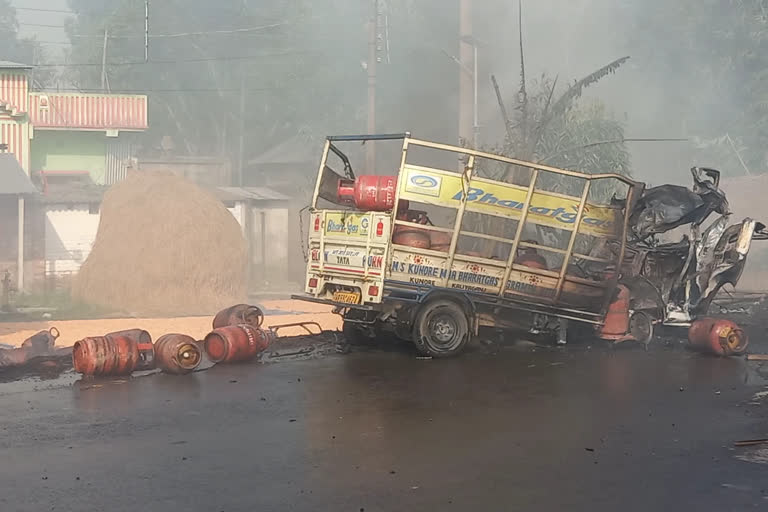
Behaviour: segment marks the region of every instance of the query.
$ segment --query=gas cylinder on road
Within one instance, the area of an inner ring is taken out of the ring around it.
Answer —
[[[251,360],[268,347],[274,337],[274,333],[270,330],[257,328],[250,325],[229,326],[215,329],[204,338],[205,351],[211,361],[217,363],[231,363]]]
[[[617,293],[615,298],[610,304],[603,324],[598,334],[601,339],[617,341],[624,339],[628,334],[629,330],[630,308],[630,290],[625,286],[621,284],[617,286]]]
[[[200,365],[202,358],[202,351],[193,337],[181,334],[168,334],[159,338],[155,343],[155,354],[157,367],[164,372],[174,374],[184,374],[192,372]]]
[[[340,179],[337,191],[338,200],[342,203],[353,205],[358,209],[366,211],[385,211],[392,210],[394,206],[397,183],[397,176],[360,175],[353,180],[347,179]]]
[[[213,321],[212,329],[233,325],[247,324],[259,328],[264,320],[264,314],[261,309],[256,306],[245,304],[238,304],[225,309],[216,314]]]
[[[119,376],[131,374],[134,370],[146,370],[154,367],[154,350],[149,332],[139,329],[133,329],[108,334],[104,336],[85,338],[75,343],[72,353],[74,370],[85,375]]]
[[[745,332],[733,322],[726,319],[702,318],[693,322],[689,329],[688,336],[691,346],[699,350],[722,356],[730,356],[743,354],[746,350],[748,343],[748,338]]]

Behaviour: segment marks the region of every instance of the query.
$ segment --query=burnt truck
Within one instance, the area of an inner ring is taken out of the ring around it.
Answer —
[[[445,357],[458,354],[485,328],[550,337],[559,344],[580,333],[616,342],[633,340],[648,344],[657,325],[686,326],[706,312],[714,296],[725,284],[737,284],[753,239],[766,239],[765,225],[750,219],[731,225],[728,203],[719,186],[720,173],[714,169],[692,168],[693,188],[669,185],[651,188],[618,173],[592,174],[568,170],[461,147],[416,139],[406,133],[396,134],[326,137],[309,214],[305,292],[292,298],[330,305],[343,317],[344,335],[356,342],[393,335],[412,342],[424,356]],[[340,147],[346,143],[368,143],[395,140],[400,164],[397,172],[386,175],[356,175],[349,157]],[[680,229],[687,231],[679,240],[667,241],[668,235]],[[714,214],[718,217],[704,229],[704,222]]]

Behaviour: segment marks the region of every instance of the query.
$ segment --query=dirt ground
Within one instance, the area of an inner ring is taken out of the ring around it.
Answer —
[[[61,335],[56,344],[61,347],[72,346],[76,341],[89,336],[98,336],[125,329],[140,328],[148,331],[154,340],[167,333],[184,333],[201,340],[211,329],[212,316],[200,317],[154,318],[134,318],[87,320],[49,321],[0,323],[0,344],[19,347],[25,339],[40,331],[55,327],[60,331]],[[323,330],[335,330],[341,327],[340,317],[331,313],[331,308],[305,302],[289,300],[271,300],[260,303],[265,310],[265,327],[300,322],[313,321],[318,322]],[[302,328],[286,328],[279,331],[280,337],[303,334]]]

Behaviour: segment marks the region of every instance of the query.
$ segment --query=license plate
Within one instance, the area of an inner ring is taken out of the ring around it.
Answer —
[[[334,292],[333,297],[333,301],[337,302],[349,304],[358,304],[360,300],[360,294],[356,292]]]

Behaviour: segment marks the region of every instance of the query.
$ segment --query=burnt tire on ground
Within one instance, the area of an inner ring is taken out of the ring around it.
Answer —
[[[442,358],[455,356],[462,352],[469,339],[469,322],[463,308],[453,301],[437,299],[424,305],[418,313],[414,327],[413,341],[419,352],[425,355],[437,358]]]

